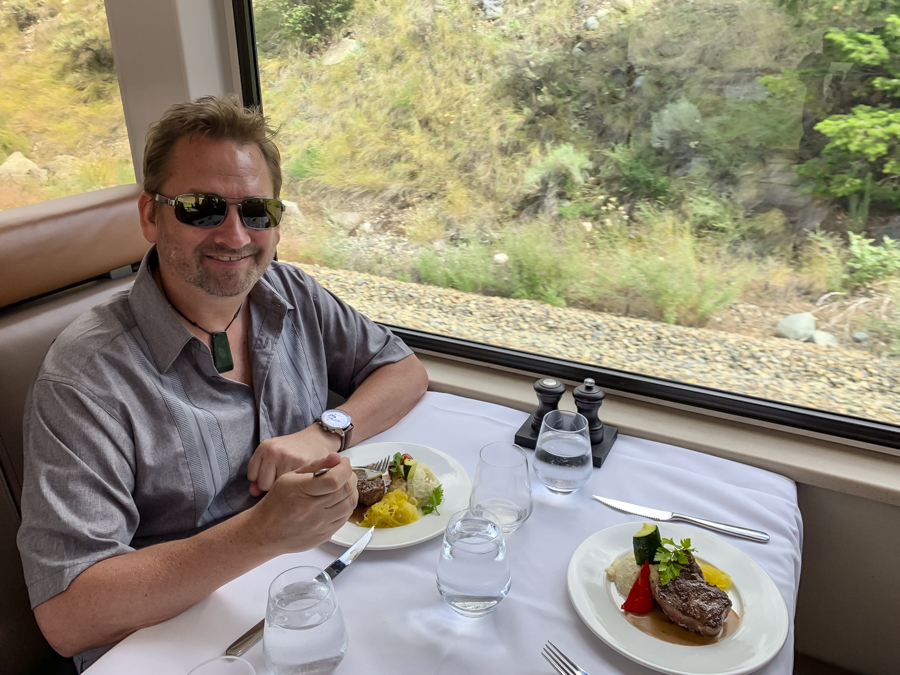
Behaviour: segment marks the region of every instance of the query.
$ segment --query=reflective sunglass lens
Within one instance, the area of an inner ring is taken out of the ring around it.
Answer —
[[[224,199],[218,197],[205,195],[184,195],[176,198],[175,214],[177,219],[186,224],[203,228],[211,228],[219,225],[224,221],[227,210],[227,204]]]
[[[244,200],[241,205],[241,213],[244,224],[248,227],[254,229],[263,229],[276,227],[279,223],[282,215],[282,204],[278,200],[270,199],[253,198]]]

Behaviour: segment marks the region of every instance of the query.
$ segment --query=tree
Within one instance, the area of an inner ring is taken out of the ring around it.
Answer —
[[[831,29],[825,37],[840,48],[845,59],[860,70],[862,77],[857,96],[865,96],[877,105],[857,105],[847,114],[833,115],[818,123],[815,128],[829,139],[820,157],[806,162],[798,172],[813,179],[815,193],[832,197],[846,197],[850,214],[857,226],[864,229],[872,201],[886,201],[900,208],[900,110],[891,107],[892,99],[900,99],[900,17],[889,14],[883,27],[867,32],[851,30]]]

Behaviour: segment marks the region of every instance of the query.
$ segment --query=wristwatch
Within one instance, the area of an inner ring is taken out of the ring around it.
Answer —
[[[341,438],[341,445],[338,452],[344,451],[350,444],[353,426],[350,415],[344,411],[339,409],[329,409],[321,413],[315,420],[325,431],[339,435]]]

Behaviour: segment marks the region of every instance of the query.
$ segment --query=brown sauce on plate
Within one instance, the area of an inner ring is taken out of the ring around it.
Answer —
[[[348,519],[348,522],[358,525],[364,518],[366,510],[369,508],[363,505],[358,504]]]
[[[740,618],[733,609],[729,611],[720,634],[715,637],[705,637],[681,627],[669,620],[660,607],[654,603],[654,609],[647,615],[637,615],[624,611],[625,619],[632,625],[646,634],[671,644],[690,646],[714,644],[727,638],[737,630],[740,622]]]

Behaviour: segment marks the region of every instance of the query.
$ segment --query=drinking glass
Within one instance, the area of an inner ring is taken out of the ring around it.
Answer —
[[[301,566],[287,570],[276,577],[270,586],[265,621],[263,651],[266,664],[273,675],[325,675],[333,672],[343,658],[348,645],[348,636],[341,610],[329,576],[320,568],[309,566]]]
[[[502,525],[504,533],[509,533],[518,529],[531,514],[533,506],[530,480],[526,453],[520,446],[510,443],[498,442],[487,445],[481,450],[471,493],[469,507],[489,510],[495,514]]]
[[[249,662],[239,657],[231,656],[220,656],[211,659],[200,664],[190,671],[189,675],[255,675],[255,670]]]
[[[549,490],[558,494],[569,494],[581,488],[591,476],[592,468],[592,452],[587,419],[579,413],[555,410],[548,413],[543,419],[540,433],[537,440],[534,458],[534,470],[542,484]]]
[[[458,613],[467,617],[481,617],[492,611],[508,594],[510,587],[510,568],[506,555],[506,547],[502,527],[496,515],[484,509],[470,508],[455,513],[450,519],[446,527],[437,570],[437,586],[445,602]]]

